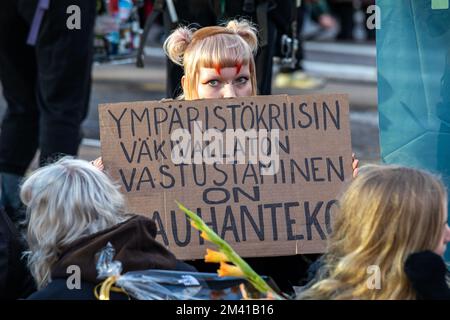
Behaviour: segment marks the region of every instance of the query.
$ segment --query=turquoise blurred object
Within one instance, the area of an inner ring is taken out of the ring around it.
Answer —
[[[381,157],[384,163],[399,164],[424,169],[439,174],[443,179],[448,189],[450,185],[450,11],[447,0],[422,0],[418,1],[404,0],[377,0],[381,15],[381,24],[377,34],[378,91]],[[450,263],[450,248],[448,247],[445,258]]]

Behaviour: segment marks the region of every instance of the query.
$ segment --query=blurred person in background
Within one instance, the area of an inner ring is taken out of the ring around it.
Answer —
[[[332,14],[338,19],[340,28],[336,38],[337,40],[341,40],[350,41],[354,39],[353,35],[353,31],[355,26],[354,19],[355,10],[353,0],[327,0],[330,7]]]
[[[24,240],[15,226],[9,218],[3,208],[0,208],[0,300],[14,300],[27,297],[30,294],[36,290],[33,279],[30,272],[27,267],[23,254],[26,249],[26,245]]]
[[[327,0],[332,14],[339,20],[339,31],[336,38],[337,40],[350,41],[355,40],[355,33],[354,35],[356,24],[355,15],[358,11],[363,17],[363,21],[359,21],[358,23],[362,23],[362,28],[365,33],[364,39],[372,41],[375,39],[376,30],[367,28],[367,21],[375,12],[372,10],[368,12],[368,7],[375,5],[375,0]]]
[[[303,27],[306,15],[310,15],[312,20],[318,23],[321,28],[326,29],[330,29],[336,27],[336,21],[331,15],[326,0],[307,0],[302,2],[298,7],[296,1],[286,1],[286,6],[290,6],[289,11],[296,13],[296,17],[291,15],[291,19],[286,19],[284,28],[278,33],[277,42],[277,47],[281,49],[282,43],[282,36],[288,34],[298,41],[298,46],[295,55],[295,62],[291,65],[283,65],[282,60],[279,73],[275,77],[274,85],[278,88],[296,88],[302,90],[315,90],[325,86],[325,80],[308,74],[304,71],[302,63],[304,59],[304,51],[303,46],[304,42],[303,35]],[[292,35],[292,24],[296,22],[296,34]],[[277,54],[282,59],[282,54]]]
[[[37,150],[40,150],[39,164],[43,165],[61,154],[76,155],[82,138],[80,126],[87,113],[91,87],[91,71],[93,52],[93,31],[96,12],[96,0],[3,0],[0,12],[0,78],[7,107],[1,126],[0,143],[0,168],[1,192],[0,205],[6,209],[12,221],[16,223],[24,218],[19,197],[19,185]],[[75,4],[79,9],[79,28],[68,29],[68,20],[71,15],[67,9]]]

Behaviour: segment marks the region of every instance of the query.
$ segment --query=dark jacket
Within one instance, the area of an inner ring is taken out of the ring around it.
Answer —
[[[35,290],[34,282],[26,265],[26,261],[23,257],[23,252],[25,249],[24,241],[22,241],[19,233],[4,210],[0,208],[0,299],[17,299],[26,297]]]
[[[161,244],[155,240],[157,229],[155,223],[150,219],[140,216],[134,216],[128,220],[113,227],[86,237],[81,238],[62,250],[59,260],[55,264],[51,272],[52,281],[48,286],[31,295],[28,299],[71,299],[84,300],[95,299],[93,288],[102,281],[97,279],[96,260],[96,254],[110,242],[115,250],[114,260],[122,262],[122,274],[132,271],[151,269],[195,271],[194,268],[177,260],[174,255]],[[69,289],[66,283],[68,279],[73,273],[68,272],[68,268],[73,265],[78,266],[81,271],[81,289]],[[122,294],[112,294],[111,299],[128,299]]]
[[[430,251],[424,251],[422,252],[414,253],[408,257],[405,263],[405,272],[407,275],[417,293],[417,298],[427,300],[450,300],[450,289],[446,281],[448,274],[447,268],[443,259],[438,255]]]

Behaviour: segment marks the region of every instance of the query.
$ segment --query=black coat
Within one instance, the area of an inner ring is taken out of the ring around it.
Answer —
[[[97,279],[96,255],[110,242],[115,250],[114,260],[122,262],[122,274],[131,271],[137,271],[151,269],[187,271],[196,271],[194,268],[176,259],[174,255],[163,246],[155,240],[156,232],[156,225],[152,220],[138,215],[113,227],[79,239],[62,249],[59,259],[54,265],[51,272],[52,280],[46,287],[31,295],[27,299],[36,300],[95,300],[94,287],[102,281]],[[70,289],[74,273],[70,273],[69,267],[75,265],[80,268],[80,289]],[[126,295],[118,293],[112,293],[110,299],[129,299]]]
[[[22,257],[25,246],[19,233],[4,210],[0,208],[0,299],[17,299],[26,297],[35,290],[34,282],[28,269],[24,258]]]
[[[69,289],[67,283],[67,279],[59,278],[54,280],[43,289],[32,294],[26,299],[31,300],[96,300],[94,293],[96,283],[85,281],[81,281],[80,285],[80,289]],[[174,270],[181,271],[194,272],[198,271],[194,267],[182,262],[178,262]],[[110,300],[128,300],[129,297],[121,293],[110,292]]]
[[[85,281],[81,281],[80,289],[68,289],[67,282],[66,284],[67,279],[55,279],[45,287],[45,288],[34,293],[27,298],[29,300],[95,300],[94,289],[96,284]],[[127,296],[120,293],[116,293],[112,292],[110,298],[113,300],[128,300]]]
[[[405,263],[405,272],[407,275],[417,293],[417,298],[427,300],[450,300],[450,289],[447,283],[446,278],[448,274],[447,268],[442,257],[430,251],[424,251],[422,252],[414,253],[408,257]]]

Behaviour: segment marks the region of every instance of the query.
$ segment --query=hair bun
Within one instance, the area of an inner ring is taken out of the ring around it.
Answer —
[[[250,47],[252,51],[255,53],[258,47],[257,29],[256,26],[247,20],[231,20],[227,23],[226,28],[240,35],[247,43]]]
[[[170,60],[179,65],[183,67],[183,57],[186,49],[191,42],[193,33],[195,30],[188,27],[179,27],[175,29],[165,41],[163,47],[166,54],[170,59]]]

